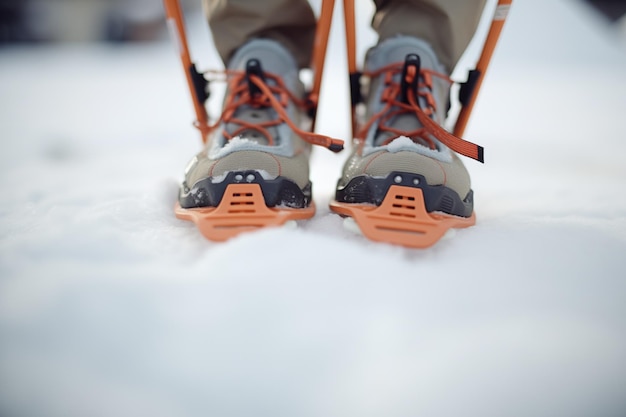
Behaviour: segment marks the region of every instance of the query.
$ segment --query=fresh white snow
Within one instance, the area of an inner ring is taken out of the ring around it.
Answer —
[[[316,149],[312,166],[317,216],[298,227],[260,231],[218,245],[205,241],[193,225],[174,218],[173,207],[183,170],[200,145],[180,65],[169,40],[150,46],[113,47],[84,45],[0,49],[0,127],[0,416],[27,416],[301,416],[608,416],[626,416],[626,166],[625,162],[626,55],[577,3],[561,0],[518,0],[514,5],[465,137],[486,147],[486,165],[467,160],[476,196],[477,224],[422,252],[370,242],[346,229],[327,207],[346,155]],[[339,137],[349,137],[347,89],[343,69],[342,28],[333,31],[318,131]],[[205,28],[194,24],[191,49],[203,68],[219,66]],[[217,92],[210,103],[214,115],[221,101]],[[362,31],[359,40],[371,41],[371,31]]]

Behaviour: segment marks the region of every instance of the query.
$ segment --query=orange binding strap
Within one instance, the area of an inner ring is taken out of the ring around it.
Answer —
[[[256,184],[229,184],[218,207],[208,207],[184,209],[177,203],[175,210],[176,216],[180,219],[193,221],[204,236],[211,241],[223,241],[236,236],[243,232],[253,231],[261,228],[282,225],[291,220],[300,220],[312,218],[315,213],[315,207],[313,203],[307,208],[270,208],[266,206],[260,186]]]
[[[428,213],[424,204],[423,192],[418,188],[407,187],[392,185],[380,206],[361,204],[342,203],[335,201],[330,202],[331,210],[341,215],[353,217],[363,234],[371,240],[390,243],[412,248],[426,248],[434,245],[450,228],[464,228],[474,225],[476,221],[475,214],[467,218],[436,212]]]

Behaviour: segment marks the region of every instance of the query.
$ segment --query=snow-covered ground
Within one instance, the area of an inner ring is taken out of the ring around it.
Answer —
[[[561,0],[518,0],[514,6],[465,137],[486,146],[486,165],[468,162],[476,197],[478,224],[423,252],[374,243],[343,229],[341,220],[326,209],[345,156],[317,149],[312,163],[317,216],[297,229],[266,230],[217,245],[203,239],[192,224],[175,219],[172,210],[184,166],[200,145],[180,65],[169,41],[150,46],[62,46],[0,50],[0,340],[0,416],[302,416],[625,416],[626,412],[626,125],[626,57],[579,4]],[[348,135],[346,84],[343,75],[341,28],[334,29],[318,130],[341,138]],[[192,47],[203,68],[219,66],[204,27],[192,35]],[[362,50],[372,34],[361,32]]]

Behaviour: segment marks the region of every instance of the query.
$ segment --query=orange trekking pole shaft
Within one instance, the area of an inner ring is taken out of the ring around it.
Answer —
[[[323,0],[322,7],[316,30],[312,64],[312,68],[314,72],[314,76],[312,89],[310,97],[316,105],[319,97],[327,47],[335,4],[335,0]],[[348,68],[350,76],[350,85],[352,109],[352,134],[356,129],[356,122],[354,109],[358,100],[354,97],[360,97],[360,91],[358,88],[358,73],[356,67],[356,44],[355,13],[354,0],[343,0],[343,5],[345,29],[347,54]],[[313,124],[316,122],[314,117]]]
[[[334,9],[335,0],[323,0],[319,19],[316,28],[311,66],[313,73],[313,79],[312,88],[309,97],[315,105],[315,111],[312,122],[312,131],[314,128],[321,85],[326,53]]]
[[[359,82],[360,78],[360,74],[357,69],[356,56],[356,39],[355,16],[355,5],[354,0],[343,0],[347,56],[347,60],[350,84],[351,104],[351,120],[352,138],[356,134],[357,125],[355,109],[358,103],[362,101],[361,92]]]
[[[462,107],[453,130],[454,135],[461,137],[464,132],[468,122],[485,75],[502,30],[513,0],[498,0],[497,4],[489,31],[475,70],[470,71],[467,82],[463,84],[459,95]]]
[[[207,86],[208,82],[197,70],[194,63],[191,61],[185,29],[182,10],[180,6],[179,0],[164,0],[164,4],[167,18],[167,23],[178,50],[184,70],[191,95],[196,116],[196,121],[193,125],[200,130],[202,137],[202,141],[206,142],[208,133],[210,129],[208,123],[208,115],[204,104],[208,98]]]

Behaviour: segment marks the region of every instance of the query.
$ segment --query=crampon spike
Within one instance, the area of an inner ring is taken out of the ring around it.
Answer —
[[[365,204],[342,203],[335,201],[330,203],[331,210],[341,215],[351,217],[355,220],[361,231],[366,237],[374,241],[385,242],[412,248],[426,248],[435,244],[450,228],[464,228],[474,225],[476,221],[475,214],[467,218],[447,214],[439,212],[428,213],[424,204],[423,192],[418,188],[407,187],[394,185],[390,187],[385,198],[380,206]]]
[[[229,184],[220,203],[217,207],[207,207],[184,209],[177,203],[175,209],[176,216],[180,219],[193,221],[204,236],[211,241],[224,241],[236,236],[241,233],[273,226],[280,226],[291,220],[301,220],[313,217],[315,213],[315,207],[312,201],[310,206],[305,208],[267,207],[259,184]]]

